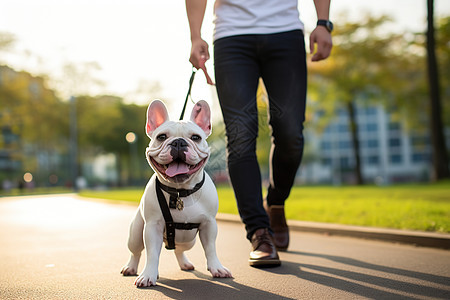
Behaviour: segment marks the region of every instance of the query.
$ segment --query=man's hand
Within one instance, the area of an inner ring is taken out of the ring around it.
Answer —
[[[202,69],[204,73],[207,80],[207,83],[211,85],[215,85],[214,84],[207,72],[205,64],[206,62],[210,57],[208,47],[209,47],[207,43],[202,39],[198,39],[194,41],[192,41],[192,46],[191,50],[190,59],[189,60],[196,69]]]
[[[317,26],[311,34],[310,37],[310,51],[312,55],[313,53],[312,61],[318,61],[326,59],[330,55],[332,47],[332,41],[331,34],[325,27],[321,26]],[[317,44],[317,51],[314,52],[315,48],[315,44]]]
[[[201,63],[204,64],[210,57],[208,49],[208,44],[202,39],[198,39],[194,41],[192,41],[192,45],[191,49],[190,58],[189,60],[196,69],[202,68],[201,67]]]

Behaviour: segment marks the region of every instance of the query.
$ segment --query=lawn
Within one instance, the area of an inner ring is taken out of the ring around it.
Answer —
[[[369,186],[345,186],[341,187],[317,186],[294,187],[286,204],[287,219],[356,225],[391,228],[441,232],[450,233],[450,181],[433,184],[397,185],[383,187]],[[104,198],[115,200],[139,202],[143,191],[143,189],[130,189],[103,191],[83,191],[79,194],[84,197]],[[232,189],[227,186],[218,186],[219,200],[219,212],[237,214],[237,209]]]

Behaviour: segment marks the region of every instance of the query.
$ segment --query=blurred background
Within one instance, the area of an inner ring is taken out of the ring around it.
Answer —
[[[192,68],[189,62],[190,40],[184,2],[141,0],[119,1],[93,0],[1,0],[0,5],[0,190],[2,194],[33,189],[71,189],[143,186],[152,173],[143,153],[149,141],[144,129],[147,104],[157,97],[165,102],[173,119],[178,119],[185,98]],[[334,47],[330,58],[320,64],[308,61],[309,73],[307,120],[305,124],[306,147],[303,162],[297,177],[297,184],[368,184],[385,185],[402,182],[428,182],[449,178],[450,113],[450,0],[354,1],[332,1],[330,18],[336,27],[333,33]],[[205,99],[213,108],[213,133],[209,140],[212,152],[207,170],[217,183],[227,182],[225,134],[215,88],[207,85],[203,75],[198,71],[192,92],[193,100]],[[267,179],[270,133],[267,124],[267,96],[262,81],[257,95],[260,117],[258,157],[261,163],[263,176]],[[315,27],[316,17],[312,0],[299,0],[299,12],[305,26],[305,41]],[[202,30],[212,56],[213,1],[209,1]],[[212,59],[206,64],[212,78],[214,74]]]

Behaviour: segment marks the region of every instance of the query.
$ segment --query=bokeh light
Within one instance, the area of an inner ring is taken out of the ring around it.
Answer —
[[[32,181],[33,179],[33,175],[29,172],[28,172],[24,174],[23,179],[24,181],[28,183]]]
[[[133,143],[136,141],[136,137],[137,138],[135,133],[133,132],[128,132],[126,135],[126,141],[129,143]]]

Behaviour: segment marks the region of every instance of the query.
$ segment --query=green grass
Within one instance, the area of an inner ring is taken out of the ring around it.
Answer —
[[[443,232],[450,232],[450,185],[429,185],[378,187],[305,187],[293,189],[290,198],[286,203],[286,210],[287,218],[291,219],[356,225],[415,230]]]
[[[401,185],[384,187],[366,186],[348,186],[340,187],[318,186],[294,187],[286,204],[287,219],[367,226],[441,232],[450,233],[450,182],[431,184]],[[115,200],[139,202],[144,188],[138,189],[115,190],[98,192],[92,191],[82,191],[80,195],[86,197],[103,198]],[[238,213],[232,189],[227,186],[218,186],[219,202],[219,212],[234,214]]]
[[[142,188],[131,188],[115,189],[102,191],[90,190],[84,190],[78,193],[81,197],[97,198],[120,201],[140,203],[139,202],[144,191],[144,187]]]

